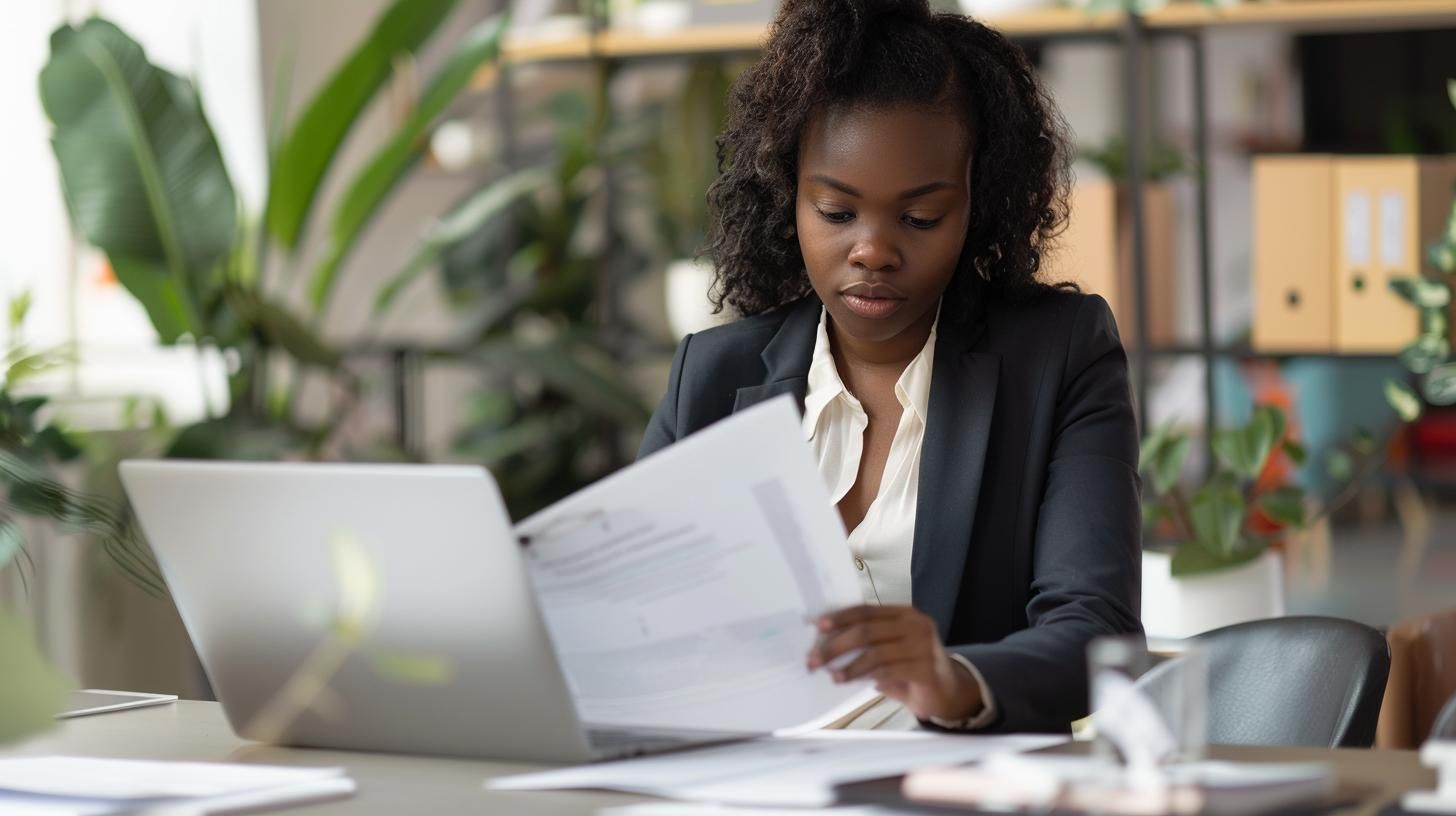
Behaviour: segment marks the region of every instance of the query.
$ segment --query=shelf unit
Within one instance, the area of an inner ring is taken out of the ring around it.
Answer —
[[[1456,0],[1267,0],[1212,7],[1195,0],[1179,0],[1139,18],[1149,31],[1218,29],[1241,26],[1268,26],[1290,28],[1305,32],[1442,27],[1456,24]],[[767,24],[738,24],[706,27],[690,27],[663,33],[606,28],[596,33],[549,38],[519,37],[508,40],[504,49],[505,61],[514,64],[607,58],[613,59],[751,52],[759,49],[767,36]],[[1010,37],[1032,39],[1107,34],[1123,26],[1124,14],[1116,12],[1089,13],[1075,8],[1060,7],[1016,13],[984,20]]]
[[[1140,414],[1147,401],[1152,359],[1196,355],[1205,361],[1205,440],[1211,439],[1214,422],[1214,364],[1217,359],[1289,356],[1343,358],[1350,356],[1329,352],[1280,354],[1214,347],[1210,249],[1212,231],[1208,167],[1207,71],[1202,34],[1242,26],[1278,27],[1302,33],[1456,27],[1456,0],[1249,0],[1228,6],[1209,6],[1197,0],[1174,0],[1165,7],[1142,15],[1129,12],[1090,13],[1066,7],[1020,13],[984,20],[1012,38],[1024,40],[1097,39],[1120,45],[1124,57],[1123,92],[1126,103],[1124,130],[1131,135],[1145,132],[1145,113],[1142,109],[1144,45],[1157,38],[1185,39],[1192,52],[1191,94],[1193,103],[1197,199],[1199,334],[1198,345],[1150,348],[1142,338],[1148,337],[1144,202],[1146,156],[1140,139],[1131,139],[1128,170],[1129,214],[1132,228],[1134,311],[1137,329],[1131,352]],[[599,61],[611,68],[629,60],[752,53],[760,48],[768,33],[767,24],[691,27],[663,34],[613,29],[597,23],[592,32],[549,39],[517,37],[507,39],[500,65],[488,66],[473,79],[476,89],[494,88],[502,94],[504,116],[510,116],[510,82],[499,82],[515,68],[535,64]],[[417,363],[408,352],[394,354],[401,442],[414,437],[416,424],[406,395]],[[510,160],[512,140],[508,130],[506,154]]]

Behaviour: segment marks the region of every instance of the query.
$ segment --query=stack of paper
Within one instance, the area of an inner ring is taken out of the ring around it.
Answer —
[[[173,809],[189,813],[215,813],[239,810],[260,810],[352,795],[356,787],[341,768],[300,768],[254,765],[171,762],[62,757],[0,759],[0,812],[12,816],[55,816],[59,814],[91,815],[138,812],[163,813]]]
[[[1048,735],[968,736],[913,732],[838,731],[796,736],[759,739],[735,744],[493,779],[486,784],[497,790],[609,789],[683,800],[738,805],[820,807],[833,803],[837,785],[897,775],[919,768],[959,765],[1003,753],[1040,749],[1066,741],[1064,737]]]

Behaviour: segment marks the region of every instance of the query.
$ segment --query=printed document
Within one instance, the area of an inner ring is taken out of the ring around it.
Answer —
[[[790,397],[781,397],[727,418],[550,507],[518,524],[537,597],[583,721],[590,724],[764,733],[833,721],[875,697],[867,683],[835,685],[825,671],[810,673],[804,663],[817,634],[812,621],[822,613],[862,603],[842,525],[803,438],[798,414]]]

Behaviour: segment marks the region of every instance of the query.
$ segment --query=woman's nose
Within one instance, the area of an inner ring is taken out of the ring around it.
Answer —
[[[901,260],[898,248],[886,230],[877,228],[868,228],[855,242],[849,254],[849,261],[853,266],[872,271],[892,271],[900,265]]]

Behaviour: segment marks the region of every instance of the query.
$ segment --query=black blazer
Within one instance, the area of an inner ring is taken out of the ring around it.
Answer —
[[[1062,731],[1089,711],[1086,644],[1102,634],[1140,633],[1140,513],[1137,433],[1129,390],[1126,357],[1105,300],[1058,289],[1028,303],[1012,304],[984,298],[969,317],[957,322],[943,315],[937,337],[921,467],[911,567],[913,605],[935,620],[946,645],[975,664],[995,697],[998,714],[991,731]],[[803,402],[822,303],[811,295],[787,307],[685,337],[676,351],[667,390],[648,427],[638,456],[645,456],[733,412],[786,392]]]

